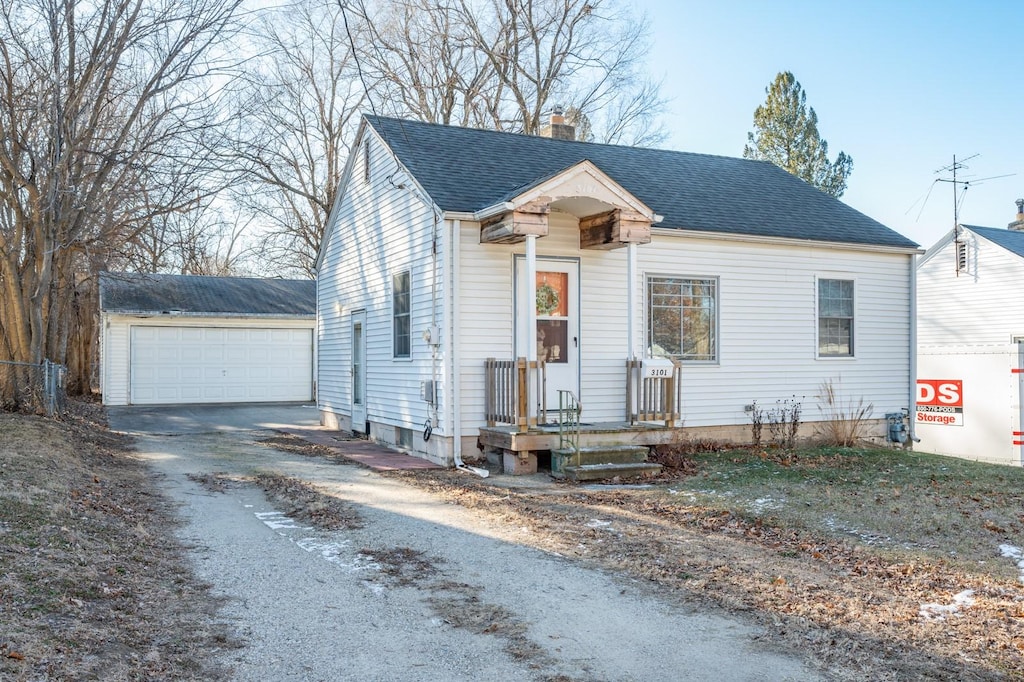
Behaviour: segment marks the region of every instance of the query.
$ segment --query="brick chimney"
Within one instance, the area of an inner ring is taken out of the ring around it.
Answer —
[[[1017,211],[1016,220],[1008,224],[1008,229],[1018,231],[1024,231],[1024,199],[1016,199]]]
[[[549,122],[541,127],[539,131],[539,136],[562,140],[575,140],[575,127],[566,123],[562,109],[557,107],[552,110],[550,115]]]

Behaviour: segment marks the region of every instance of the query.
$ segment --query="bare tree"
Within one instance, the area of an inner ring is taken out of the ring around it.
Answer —
[[[646,57],[648,25],[612,0],[391,0],[374,4],[372,0],[358,0],[352,7],[363,37],[357,44],[374,88],[374,104],[384,113],[414,117],[422,120],[534,134],[542,127],[545,112],[558,105],[589,121],[591,139],[603,142],[653,144],[665,136],[656,123],[665,103],[659,96],[659,85],[642,76],[641,68]]]
[[[478,127],[494,127],[494,121],[499,115],[495,105],[502,100],[503,85],[495,76],[494,68],[486,53],[480,50],[465,21],[461,5],[455,0],[396,0],[380,2],[360,0],[348,4],[355,33],[354,43],[362,59],[366,86],[372,89],[374,106],[382,114],[413,118],[427,122]]]
[[[234,84],[235,112],[229,154],[239,176],[234,199],[264,227],[260,245],[263,263],[273,263],[275,269],[311,274],[347,156],[347,150],[365,95],[357,74],[340,7],[331,7],[309,0],[303,0],[283,8],[266,10],[253,41],[260,53],[248,66],[248,73]]]
[[[209,169],[201,152],[216,119],[210,91],[211,76],[218,71],[216,46],[229,28],[239,0],[0,0],[0,358],[37,364],[46,358],[61,362],[67,355],[77,289],[107,258],[158,216],[186,212],[206,190]]]

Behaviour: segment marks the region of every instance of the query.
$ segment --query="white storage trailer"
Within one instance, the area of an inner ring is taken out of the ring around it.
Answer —
[[[1024,389],[1024,345],[1015,343],[944,346],[921,346],[918,351],[917,398],[912,415],[915,432],[920,441],[914,446],[916,450],[986,462],[1021,466],[1024,462],[1024,429],[1021,412]]]

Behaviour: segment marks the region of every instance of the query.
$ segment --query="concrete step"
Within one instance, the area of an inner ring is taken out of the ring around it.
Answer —
[[[604,480],[616,477],[629,478],[640,476],[647,476],[655,474],[661,470],[662,465],[653,463],[609,463],[607,464],[571,465],[564,467],[564,478],[574,481],[597,480]]]
[[[596,446],[581,448],[578,460],[573,450],[569,449],[557,449],[551,451],[551,465],[552,475],[559,478],[564,477],[566,467],[570,466],[623,464],[628,465],[644,463],[649,453],[649,448],[642,446],[616,446]]]

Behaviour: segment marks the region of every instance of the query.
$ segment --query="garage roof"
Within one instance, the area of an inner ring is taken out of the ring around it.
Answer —
[[[100,310],[109,313],[136,314],[154,314],[315,317],[316,311],[316,284],[314,280],[298,280],[141,273],[114,273],[106,272],[99,275]]]

